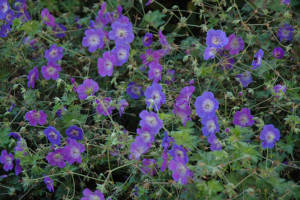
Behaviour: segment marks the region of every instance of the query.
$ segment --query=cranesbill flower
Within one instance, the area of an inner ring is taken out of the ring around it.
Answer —
[[[206,47],[203,55],[204,56],[204,60],[207,60],[215,58],[217,52],[217,48],[215,47]]]
[[[171,137],[169,137],[168,132],[164,132],[164,138],[162,139],[162,143],[161,144],[164,150],[167,150],[171,144],[169,143],[174,142],[174,139]]]
[[[141,155],[147,153],[151,146],[150,147],[149,143],[145,143],[142,139],[141,137],[136,137],[136,140],[135,141],[131,143],[130,150],[131,153],[129,157],[131,159],[139,160]]]
[[[264,56],[264,51],[261,49],[259,49],[257,53],[254,55],[254,59],[252,63],[253,68],[252,66],[253,71],[255,69],[256,69],[261,66],[262,60],[263,54]]]
[[[247,108],[242,108],[242,110],[241,111],[237,111],[234,115],[233,123],[234,125],[238,125],[243,127],[252,126],[254,123],[253,116],[251,114],[249,109]]]
[[[53,15],[51,15],[51,13],[47,10],[49,9],[45,8],[41,11],[41,16],[44,24],[46,24],[46,25],[51,27],[55,27],[55,19]]]
[[[124,113],[125,108],[128,107],[129,104],[128,103],[125,99],[121,99],[123,100],[120,100],[119,105],[119,113],[121,117]]]
[[[149,112],[145,110],[143,110],[139,115],[141,119],[139,123],[139,124],[142,128],[146,128],[147,129],[152,133],[156,135],[160,130],[163,126],[163,121],[159,118],[157,114],[153,112]]]
[[[52,62],[48,62],[47,66],[42,66],[41,71],[41,72],[43,76],[46,80],[51,80],[49,79],[57,80],[59,77],[59,72],[63,69],[61,69],[60,65],[56,64],[57,63],[50,61]]]
[[[162,172],[165,171],[165,170],[168,166],[168,153],[167,149],[164,149],[162,153],[162,161],[163,159],[160,169]]]
[[[49,192],[54,192],[53,180],[47,176],[44,177],[44,182],[46,185]]]
[[[272,149],[277,141],[279,141],[280,137],[280,131],[271,124],[267,124],[269,125],[265,125],[262,130],[259,137],[262,142],[262,146],[265,150],[265,148],[269,148]]]
[[[273,50],[273,57],[277,59],[279,59],[283,58],[285,53],[283,49],[280,47],[275,47]]]
[[[112,54],[114,54],[116,58],[115,66],[121,66],[128,61],[129,56],[129,52],[130,46],[127,44],[119,44],[121,45],[117,45],[112,51]]]
[[[252,77],[250,72],[249,71],[245,71],[244,73],[236,75],[236,77],[240,82],[244,88],[248,86],[252,81]]]
[[[21,139],[21,137],[19,133],[14,132],[10,132],[9,135],[9,137],[12,137],[18,141],[22,140]]]
[[[126,91],[129,96],[133,99],[137,99],[144,95],[142,88],[142,86],[135,84],[137,83],[131,82],[130,82],[127,87]]]
[[[203,135],[206,136],[210,136],[208,135],[214,134],[218,132],[219,132],[219,130],[218,119],[216,115],[210,115],[203,117],[201,120],[202,126],[203,124],[202,131]]]
[[[76,162],[79,164],[82,162],[81,155],[85,150],[85,148],[83,144],[77,142],[76,140],[68,138],[68,145],[64,147],[64,151],[65,159],[70,165]]]
[[[105,116],[111,115],[113,110],[116,108],[112,106],[111,105],[111,99],[110,97],[106,97],[102,100],[97,100],[97,104],[98,104],[96,109],[98,114],[101,115],[103,114]]]
[[[183,185],[187,184],[189,179],[193,178],[192,177],[192,173],[188,168],[183,162],[179,162],[176,160],[171,160],[169,164],[169,168],[172,172],[172,178],[176,181]]]
[[[154,34],[150,33],[147,32],[143,38],[143,42],[144,46],[149,47],[152,43],[153,35]]]
[[[244,42],[242,38],[241,37],[237,37],[235,34],[231,34],[228,38],[228,43],[224,48],[229,51],[229,54],[234,55],[238,54],[241,50],[242,52],[244,48]]]
[[[208,47],[222,48],[223,47],[228,44],[228,38],[226,37],[226,33],[221,30],[218,30],[210,29],[207,33],[206,39],[206,43]]]
[[[143,168],[142,166],[141,171],[145,174],[149,174],[147,175],[154,176],[156,174],[157,170],[156,171],[157,165],[157,164],[155,160],[153,159],[143,159],[142,164],[143,164]]]
[[[180,118],[183,125],[185,126],[185,125],[187,121],[191,120],[190,116],[192,113],[191,109],[189,105],[189,102],[183,99],[176,99],[176,103],[175,101],[173,108],[173,112],[176,116]]]
[[[11,30],[11,26],[8,24],[2,24],[0,30],[0,37],[4,38],[7,37]]]
[[[13,169],[13,162],[14,158],[12,154],[10,153],[8,154],[6,150],[3,150],[1,151],[0,162],[3,166],[4,171],[8,172],[9,171]]]
[[[91,79],[86,79],[82,84],[78,85],[78,88],[77,86],[76,90],[78,94],[78,96],[80,100],[84,100],[89,96],[93,96],[99,89],[98,83]]]
[[[64,38],[66,35],[67,28],[62,24],[56,24],[54,28],[53,27],[53,31],[55,35],[55,37],[60,38]]]
[[[61,135],[59,131],[54,127],[52,126],[50,126],[44,130],[44,133],[45,135],[51,143],[53,148],[54,146],[55,148],[55,144],[59,146],[60,146]]]
[[[281,0],[281,3],[287,5],[291,4],[290,3],[290,0]]]
[[[105,197],[104,196],[100,191],[96,190],[93,192],[87,188],[83,190],[83,194],[84,196],[80,199],[83,200],[105,200]]]
[[[0,20],[1,20],[5,19],[6,15],[9,11],[10,9],[9,4],[7,0],[0,0]]]
[[[25,119],[29,122],[31,126],[36,126],[37,124],[42,125],[46,124],[47,120],[47,114],[45,114],[42,110],[38,111],[34,110],[30,110],[32,111],[28,111],[25,115]]]
[[[153,107],[155,111],[160,110],[161,105],[165,103],[165,94],[163,93],[161,85],[156,83],[153,83],[152,85],[148,87],[145,91],[145,96],[146,100],[147,108]]]
[[[124,43],[128,44],[132,42],[134,38],[134,34],[132,30],[132,26],[130,22],[128,23],[124,23],[119,20],[118,20],[111,24],[112,29],[109,33],[108,35],[110,40],[114,40],[116,44],[120,44]]]
[[[95,52],[98,49],[102,49],[104,46],[104,32],[100,29],[89,29],[85,31],[85,36],[82,41],[82,44],[84,47],[88,47],[88,51],[91,53]]]
[[[204,92],[203,92],[201,96],[197,97],[195,102],[196,112],[198,116],[202,118],[206,116],[213,115],[215,115],[215,113],[219,106],[218,100],[214,98],[214,94],[211,92],[206,92],[208,91]]]
[[[211,152],[212,151],[220,151],[222,148],[220,141],[219,141],[215,135],[216,134],[210,134],[210,136],[208,138],[208,142],[210,145]]]
[[[23,170],[20,164],[20,159],[16,159],[15,162],[15,175],[18,176]]]
[[[175,70],[167,70],[165,77],[165,83],[169,85],[170,84],[175,81]]]
[[[26,141],[25,140],[21,138],[22,139],[18,140],[16,145],[14,149],[14,151],[16,154],[19,150],[19,152],[23,152],[27,147]],[[24,152],[24,156],[25,155],[28,153]]]
[[[188,163],[188,159],[187,152],[180,144],[180,146],[176,144],[173,144],[172,148],[169,152],[169,153],[173,158],[173,160],[180,162],[182,162],[184,164]]]
[[[64,149],[58,149],[53,152],[49,152],[47,156],[46,157],[46,158],[48,162],[51,166],[58,166],[60,168],[64,168],[66,164],[65,163],[65,153]]]
[[[113,72],[113,68],[115,64],[117,59],[115,55],[111,52],[107,51],[103,54],[102,58],[98,58],[97,67],[98,65],[98,74],[102,77],[108,76],[112,76]]]
[[[157,62],[158,63],[154,62],[151,62],[149,65],[150,70],[148,72],[148,77],[151,81],[152,79],[154,83],[155,81],[156,83],[160,81],[161,80],[162,72],[162,66]]]
[[[145,144],[149,144],[149,147],[151,147],[151,146],[154,141],[154,135],[155,134],[151,133],[151,131],[146,128],[145,128],[141,127],[143,128],[138,128],[137,131],[138,136],[137,137],[141,138],[139,139],[136,138],[136,140],[140,140],[144,142]]]
[[[226,55],[222,57],[219,63],[222,68],[224,71],[227,70],[231,69],[233,65],[235,62],[234,58],[230,58],[230,57]]]
[[[38,69],[39,68],[35,67],[31,70],[30,70],[27,76],[28,81],[27,85],[28,89],[30,87],[33,89],[35,87],[35,83],[39,78],[39,74]]]
[[[284,24],[283,27],[282,25],[278,31],[277,36],[279,37],[280,41],[291,41],[293,39],[293,35],[294,29],[291,25],[287,24]]]
[[[273,94],[276,98],[280,98],[282,96],[286,93],[286,86],[280,85],[282,84],[278,84],[274,86],[273,89]]]
[[[75,125],[70,126],[67,130],[66,128],[66,135],[70,138],[77,140],[82,140],[83,138],[83,132],[81,128]]]
[[[63,48],[58,46],[55,44],[53,44],[49,49],[45,51],[45,53],[44,57],[48,60],[48,62],[52,61],[53,62],[57,62],[57,61],[62,59],[63,55]]]
[[[6,23],[10,25],[12,25],[13,21],[15,17],[14,12],[13,10],[9,10],[6,15],[5,18]]]

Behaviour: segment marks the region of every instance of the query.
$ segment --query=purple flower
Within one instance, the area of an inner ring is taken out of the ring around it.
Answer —
[[[230,58],[229,56],[225,55],[220,61],[220,63],[219,63],[224,71],[227,70],[231,69],[233,65],[235,62],[234,58]]]
[[[144,95],[143,93],[142,86],[135,84],[137,83],[131,82],[130,82],[127,87],[126,91],[129,96],[133,99],[137,99]]]
[[[217,52],[217,48],[215,47],[206,47],[204,53],[204,60],[207,60],[215,58]]]
[[[139,125],[143,128],[145,128],[152,132],[150,133],[157,134],[163,126],[163,121],[159,118],[157,114],[153,112],[149,112],[145,110],[143,110],[139,115],[141,119],[139,123]]]
[[[10,9],[9,4],[7,0],[0,0],[0,20],[6,19],[5,18]]]
[[[203,117],[201,120],[202,126],[203,124],[202,131],[203,135],[206,136],[210,136],[208,135],[214,134],[218,132],[219,132],[219,130],[218,119],[216,115],[210,115]]]
[[[89,96],[93,96],[99,89],[98,83],[91,79],[88,79],[84,80],[82,84],[78,85],[77,89],[76,87],[76,91],[78,94],[78,96],[80,100],[84,100]]]
[[[160,43],[163,47],[162,51],[164,56],[166,54],[169,53],[171,47],[170,46],[165,35],[164,36],[161,30],[159,32],[159,39]]]
[[[158,63],[159,63],[160,58],[163,56],[159,50],[155,50],[155,51],[151,49],[147,49],[145,53],[140,55],[141,60],[142,58],[143,65],[147,66],[151,63],[153,62]]]
[[[85,31],[85,36],[82,41],[82,44],[84,47],[88,47],[88,51],[91,53],[95,52],[98,49],[102,49],[104,46],[104,32],[100,29],[89,29]]]
[[[115,66],[121,66],[128,61],[129,53],[130,46],[127,44],[119,44],[121,45],[117,45],[112,51],[112,54],[114,54],[116,59]]]
[[[83,132],[81,128],[75,125],[73,125],[69,127],[66,131],[66,135],[72,139],[78,140],[82,140],[83,138]]]
[[[16,166],[15,164],[15,175],[18,176],[23,170],[20,164],[20,159],[16,159],[15,162]]]
[[[44,182],[46,185],[49,192],[54,192],[53,180],[47,176],[44,177]]]
[[[153,107],[155,111],[160,110],[161,105],[165,103],[165,94],[163,93],[161,85],[156,83],[153,83],[151,87],[150,85],[145,91],[145,96],[146,100],[147,108]]]
[[[252,77],[250,72],[249,71],[245,71],[244,73],[236,75],[236,77],[240,82],[244,88],[248,86],[252,81]]]
[[[259,137],[262,142],[262,146],[264,149],[267,148],[273,148],[275,144],[275,142],[279,141],[280,137],[280,131],[271,124],[267,124],[269,125],[265,125],[262,130]]]
[[[154,0],[148,0],[145,5],[145,6],[149,6]]]
[[[273,89],[273,95],[277,98],[279,98],[286,93],[286,86],[280,85],[282,84],[278,84],[274,86]]]
[[[136,137],[136,140],[135,141],[131,143],[130,150],[131,153],[129,157],[131,159],[139,160],[139,159],[141,155],[146,153],[150,148],[151,146],[150,147],[149,143],[145,143],[142,138],[143,137]]]
[[[281,3],[287,5],[291,4],[290,3],[290,0],[281,0]]]
[[[162,139],[162,143],[161,143],[164,150],[167,150],[169,148],[171,141],[175,141],[174,140],[173,138],[168,136],[168,132],[164,132],[164,138]]]
[[[11,28],[9,24],[2,24],[0,30],[0,37],[4,38],[7,37],[11,30]]]
[[[259,49],[257,53],[254,55],[254,59],[252,63],[252,70],[256,69],[261,66],[262,60],[263,54],[264,56],[264,51],[261,49]]]
[[[137,131],[138,136],[136,136],[140,138],[138,139],[137,137],[136,140],[143,141],[144,143],[149,145],[150,148],[151,146],[154,141],[154,135],[155,134],[151,133],[151,131],[146,128],[141,127],[143,128],[138,128]]]
[[[109,33],[108,35],[110,40],[114,40],[116,44],[121,44],[123,43],[128,44],[132,42],[134,38],[134,34],[132,30],[132,26],[130,22],[128,23],[124,23],[119,20],[118,20],[111,24],[112,29]]]
[[[157,170],[156,171],[157,166],[156,161],[153,159],[143,159],[142,164],[143,164],[143,168],[142,166],[141,171],[145,174],[149,174],[147,175],[154,176],[156,174]]]
[[[108,51],[107,51],[103,54],[102,58],[98,58],[98,64],[97,62],[98,70],[98,74],[102,77],[108,76],[112,76],[113,72],[113,68],[117,60],[116,55]]]
[[[199,117],[202,118],[206,116],[213,115],[215,115],[215,113],[219,106],[218,100],[214,98],[214,94],[211,92],[203,92],[201,96],[197,97],[195,102],[196,112]]]
[[[54,28],[53,29],[54,34],[55,32],[55,37],[59,38],[63,38],[67,35],[65,33],[67,29],[66,28],[64,25],[60,24],[56,24]]]
[[[169,85],[170,84],[175,81],[175,70],[167,70],[165,78],[165,83]]]
[[[233,123],[234,125],[238,125],[244,127],[250,126],[251,127],[254,123],[253,116],[251,114],[249,109],[247,108],[242,108],[242,110],[241,111],[237,111],[234,115]]]
[[[84,196],[80,199],[83,200],[105,200],[105,197],[104,196],[100,191],[96,190],[93,192],[87,188],[83,190],[83,194]]]
[[[242,52],[244,48],[244,42],[242,38],[241,37],[237,37],[235,34],[231,34],[228,38],[228,43],[224,48],[224,49],[229,51],[229,54],[234,55],[238,54],[241,50]]]
[[[171,160],[169,164],[169,168],[172,172],[172,177],[175,181],[179,182],[179,183],[184,185],[188,183],[188,180],[192,178],[192,173],[183,162],[179,162],[176,160]]]
[[[79,164],[82,162],[81,155],[85,150],[85,148],[83,144],[77,142],[76,140],[68,138],[68,145],[64,147],[64,151],[65,159],[70,165],[76,162]]]
[[[282,25],[278,31],[277,36],[279,37],[280,41],[291,41],[293,39],[293,35],[294,29],[291,25],[287,24],[284,24],[283,27]]]
[[[173,144],[172,148],[169,152],[169,153],[173,158],[173,160],[180,162],[182,162],[184,164],[188,163],[188,159],[187,152],[180,144],[180,146],[176,144]]]
[[[160,169],[162,172],[166,170],[165,169],[168,167],[168,153],[167,149],[164,149],[162,154],[162,158],[163,162],[162,163]]]
[[[210,136],[208,138],[208,142],[210,145],[211,152],[212,151],[220,151],[222,148],[221,144],[215,135],[216,134],[210,134]]]
[[[153,35],[152,34],[147,32],[144,37],[143,40],[143,42],[144,46],[149,47],[152,43]]]
[[[149,65],[150,70],[148,72],[148,78],[151,80],[153,80],[153,82],[157,82],[161,80],[162,70],[162,66],[157,62],[151,62]]]
[[[63,48],[61,47],[59,47],[55,44],[53,44],[49,49],[45,51],[45,55],[44,56],[48,61],[49,62],[56,62],[62,59],[63,55]]]
[[[280,47],[275,47],[273,50],[273,57],[277,59],[279,59],[283,58],[285,53],[283,49]]]
[[[38,69],[39,68],[35,67],[30,71],[29,72],[27,77],[28,81],[27,85],[28,89],[30,87],[33,89],[35,86],[35,81],[37,81],[39,77],[39,74]]]
[[[46,157],[46,158],[48,162],[51,166],[58,166],[60,168],[64,168],[66,164],[65,163],[65,153],[64,149],[58,149],[53,152],[49,152],[47,156]]]
[[[54,146],[55,148],[55,144],[59,146],[60,146],[60,144],[61,136],[59,131],[57,131],[57,129],[51,126],[50,126],[44,130],[44,133],[45,135],[51,143],[53,148]]]
[[[6,15],[5,20],[7,24],[12,25],[13,23],[14,17],[15,19],[14,11],[13,10],[9,10]]]
[[[217,30],[211,29],[207,32],[206,41],[206,45],[209,47],[221,48],[228,44],[228,38],[226,37],[226,33],[221,30]]]
[[[1,151],[0,162],[3,166],[4,171],[8,172],[9,171],[13,169],[13,162],[14,158],[12,154],[10,153],[8,154],[6,150],[3,150]]]
[[[51,13],[47,10],[49,9],[45,8],[41,11],[41,16],[44,24],[46,24],[46,25],[51,27],[55,27],[55,19],[53,15],[51,15]]]
[[[25,140],[21,138],[21,139],[17,141],[17,144],[14,149],[14,150],[16,154],[19,150],[19,152],[23,152],[27,147],[26,141]],[[24,152],[24,156],[26,153],[27,152]]]
[[[42,125],[46,124],[47,120],[47,114],[46,114],[41,110],[39,111],[33,110],[29,111],[25,114],[25,120],[29,121],[30,125],[32,126],[36,126],[37,124]]]
[[[110,97],[106,97],[102,100],[97,100],[97,104],[98,104],[96,109],[98,114],[101,115],[107,116],[112,114],[112,112],[115,108],[116,107],[111,106],[111,99]]]
[[[59,73],[61,70],[61,69],[60,65],[57,64],[53,62],[48,62],[47,66],[42,66],[41,71],[41,72],[43,76],[46,80],[51,80],[49,79],[57,80],[59,77]]]
[[[22,140],[21,139],[21,137],[19,133],[14,132],[10,132],[9,135],[9,137],[13,137],[14,138],[18,141]]]
[[[125,99],[121,99],[123,100],[120,100],[119,105],[119,113],[121,117],[124,113],[125,108],[128,107],[129,104],[128,103]]]

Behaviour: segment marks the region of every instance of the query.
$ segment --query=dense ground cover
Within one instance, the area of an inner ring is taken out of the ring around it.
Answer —
[[[0,0],[0,181],[0,199],[80,199],[84,200],[127,199],[300,199],[299,175],[300,171],[299,139],[300,127],[299,103],[300,99],[300,31],[300,2],[291,0],[251,0],[247,1],[201,0],[184,1],[132,0],[85,1],[77,0],[52,1],[38,0]]]

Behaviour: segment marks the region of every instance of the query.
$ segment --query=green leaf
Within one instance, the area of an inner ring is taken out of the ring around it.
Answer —
[[[29,36],[33,36],[41,31],[41,26],[39,22],[34,20],[30,20],[32,21],[29,21],[24,24],[23,25],[21,28],[21,30],[24,30],[26,34],[31,35]]]
[[[145,25],[146,25],[145,23],[149,24],[154,27],[157,28],[165,22],[163,19],[165,16],[166,15],[162,13],[158,10],[156,10],[152,12],[150,11],[144,16],[142,24]]]

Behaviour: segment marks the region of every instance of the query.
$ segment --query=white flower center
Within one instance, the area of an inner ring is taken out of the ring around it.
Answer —
[[[274,133],[271,131],[267,132],[266,136],[267,134],[266,139],[268,143],[272,143],[275,137]]]
[[[54,75],[56,71],[57,70],[53,67],[52,66],[48,67],[47,71],[49,75]]]
[[[80,156],[80,152],[78,148],[75,147],[71,149],[73,159],[74,158],[78,158]]]
[[[206,99],[203,103],[203,108],[205,112],[211,112],[212,111],[214,107],[214,103],[209,99]]]
[[[220,42],[220,38],[218,37],[213,37],[212,39],[212,43],[216,45],[218,45]]]
[[[155,117],[151,116],[147,116],[146,118],[146,122],[147,121],[149,125],[153,126],[153,127],[157,125],[157,121]]]
[[[213,120],[209,120],[207,123],[208,131],[211,132],[215,131],[216,127],[215,122]]]
[[[119,60],[123,60],[126,59],[127,53],[128,52],[124,49],[120,49],[118,52],[118,56]]]
[[[127,34],[126,30],[122,29],[118,29],[117,34],[119,38],[124,38],[128,35]]]
[[[90,45],[93,46],[95,46],[99,44],[99,40],[100,41],[98,36],[97,35],[93,35],[91,36],[90,36],[88,40]]]

